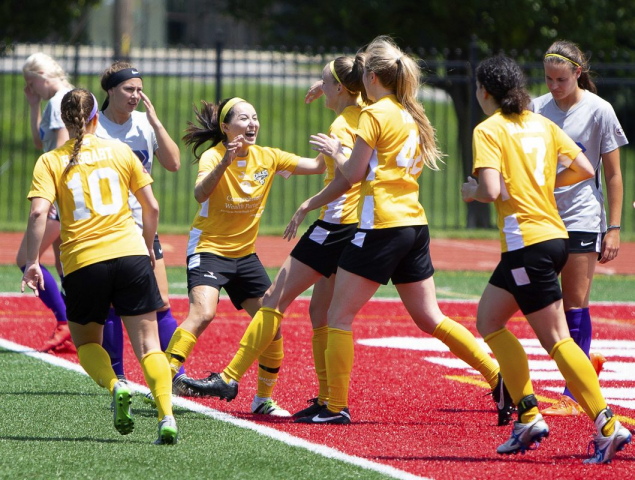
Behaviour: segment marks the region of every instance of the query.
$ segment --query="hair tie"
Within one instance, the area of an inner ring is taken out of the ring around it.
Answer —
[[[569,62],[577,67],[578,67],[582,66],[578,63],[574,61],[569,58],[559,54],[555,53],[549,53],[545,55],[545,59],[549,57],[554,57],[562,59]]]
[[[93,99],[93,106],[90,115],[87,120],[86,123],[87,124],[94,118],[97,112],[98,108],[98,103],[96,98],[91,92],[91,95]]]
[[[226,116],[233,107],[238,103],[247,101],[239,97],[234,97],[227,101],[221,111],[219,118],[219,124],[221,132],[225,133],[222,126],[224,122]]]
[[[401,63],[401,60],[404,55],[405,54],[402,54],[398,56],[395,61],[397,63]]]

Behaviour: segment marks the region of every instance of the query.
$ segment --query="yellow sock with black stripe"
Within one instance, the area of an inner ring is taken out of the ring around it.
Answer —
[[[601,392],[597,375],[589,359],[571,337],[557,342],[550,354],[556,363],[566,382],[568,387],[580,405],[589,417],[594,421],[600,412],[607,408],[607,404]],[[616,417],[612,417],[602,429],[603,435],[612,435]]]
[[[348,392],[354,357],[354,344],[352,331],[347,331],[329,327],[327,347],[325,353],[325,360],[327,372],[329,396],[328,410],[337,413],[348,406]]]
[[[437,326],[432,335],[447,345],[453,354],[481,373],[488,383],[492,390],[497,387],[499,368],[495,361],[482,349],[471,332],[462,325],[446,316]]]
[[[253,318],[243,336],[241,340],[239,349],[230,363],[223,372],[226,378],[232,379],[239,382],[248,369],[273,340],[280,326],[283,317],[282,313],[272,308],[262,307]]]
[[[161,350],[153,350],[144,355],[140,362],[146,382],[151,391],[155,401],[158,412],[159,422],[166,415],[173,415],[172,404],[172,378],[169,364],[166,355]]]
[[[534,393],[529,374],[529,369],[527,356],[524,349],[516,337],[507,329],[504,328],[485,337],[485,342],[488,344],[498,361],[505,384],[512,399],[516,405],[524,398]],[[532,421],[539,412],[538,407],[532,407],[524,413],[519,420],[523,423],[528,423]]]
[[[259,367],[258,372],[258,377],[257,396],[261,398],[271,398],[273,390],[277,381],[284,356],[283,347],[283,338],[272,341],[268,347],[262,352],[258,358]]]
[[[172,377],[176,375],[191,353],[197,341],[197,337],[192,333],[180,327],[177,327],[165,352],[167,354]]]
[[[319,386],[318,395],[318,402],[322,405],[328,401],[328,389],[325,352],[327,348],[328,338],[328,326],[313,329],[312,346],[315,368]]]
[[[114,386],[117,383],[118,379],[111,365],[110,358],[107,352],[100,344],[94,343],[88,343],[77,348],[77,353],[80,365],[93,380],[100,386],[108,389],[112,395]]]

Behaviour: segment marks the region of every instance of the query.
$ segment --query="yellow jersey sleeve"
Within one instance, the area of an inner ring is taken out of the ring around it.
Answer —
[[[320,214],[319,219],[329,223],[340,224],[353,224],[358,223],[357,211],[361,182],[354,185],[344,194],[337,199],[322,207]],[[357,127],[361,110],[360,106],[348,106],[333,122],[328,132],[329,136],[333,134],[340,140],[344,154],[348,159],[355,144]],[[328,156],[324,156],[326,167],[326,172],[324,180],[325,188],[333,179],[335,174],[336,166],[334,159]]]

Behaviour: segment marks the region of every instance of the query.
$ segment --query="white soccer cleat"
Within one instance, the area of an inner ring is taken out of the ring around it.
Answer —
[[[523,423],[515,421],[510,439],[506,442],[500,445],[497,449],[497,453],[502,454],[515,454],[519,452],[523,454],[528,450],[535,450],[539,445],[542,439],[549,437],[549,428],[547,424],[544,420],[541,414],[537,414],[533,421],[528,423]]]
[[[261,398],[255,395],[251,408],[251,412],[254,414],[260,414],[273,416],[278,417],[289,417],[292,415],[288,411],[283,409],[274,401],[270,398]]]
[[[592,441],[589,445],[588,452],[590,453],[593,446],[593,455],[582,463],[587,464],[593,464],[610,463],[612,458],[616,455],[617,452],[623,450],[627,444],[631,442],[632,435],[629,431],[621,425],[619,421],[615,422],[613,435],[607,436],[603,436],[602,429],[613,415],[612,411],[607,408],[601,412],[595,420],[595,424],[598,432]]]

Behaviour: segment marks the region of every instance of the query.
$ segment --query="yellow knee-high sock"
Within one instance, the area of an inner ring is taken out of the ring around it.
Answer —
[[[557,342],[550,353],[556,363],[568,386],[578,402],[593,422],[601,411],[607,408],[607,404],[601,392],[597,375],[589,359],[571,337]],[[616,418],[612,417],[603,428],[603,433],[610,436],[613,432]]]
[[[354,344],[352,332],[328,327],[328,337],[327,348],[325,352],[325,359],[328,383],[328,392],[329,398],[328,409],[333,412],[338,413],[343,409],[348,407],[348,392],[354,356]]]
[[[322,405],[328,401],[328,389],[325,352],[327,348],[328,336],[328,326],[313,329],[312,345],[315,368],[319,384],[318,397],[318,401]]]
[[[495,356],[498,361],[505,384],[512,399],[516,405],[525,397],[534,393],[529,374],[528,360],[526,353],[517,338],[507,329],[504,328],[485,337],[485,341],[490,347]],[[539,412],[538,407],[533,407],[525,412],[519,420],[523,423],[528,423],[532,421]]]
[[[172,378],[176,375],[191,353],[197,341],[196,335],[180,327],[177,327],[166,350],[171,371]]]
[[[151,391],[155,401],[158,412],[158,416],[159,422],[166,415],[173,415],[172,404],[172,378],[168,361],[166,356],[161,350],[153,350],[144,355],[140,362],[146,382]]]
[[[283,347],[283,339],[273,340],[266,349],[262,352],[258,358],[259,367],[258,372],[258,377],[257,396],[261,398],[271,398],[273,390],[277,381],[284,356]]]
[[[282,313],[274,309],[262,307],[253,318],[243,336],[241,340],[239,349],[230,363],[226,368],[223,373],[228,379],[232,379],[239,382],[247,370],[259,356],[270,344],[273,340],[280,326],[283,317]]]
[[[79,362],[89,376],[100,386],[108,389],[112,395],[114,386],[118,380],[117,376],[112,368],[109,355],[103,347],[96,343],[88,343],[77,348]]]
[[[453,354],[481,373],[488,383],[492,390],[497,387],[499,367],[496,362],[480,347],[472,333],[462,325],[453,320],[446,316],[437,326],[432,335],[447,345]]]

